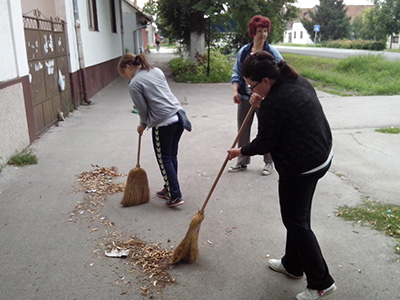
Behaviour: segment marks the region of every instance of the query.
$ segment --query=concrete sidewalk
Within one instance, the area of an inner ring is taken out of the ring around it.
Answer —
[[[281,222],[277,194],[277,174],[261,177],[262,157],[254,157],[247,171],[236,174],[224,172],[207,207],[199,238],[199,257],[194,264],[174,266],[170,272],[178,283],[143,296],[140,288],[146,284],[126,259],[104,257],[104,237],[112,230],[128,236],[136,235],[148,243],[158,243],[167,248],[177,245],[185,235],[192,217],[202,205],[236,135],[236,107],[232,101],[232,88],[229,83],[211,84],[183,84],[170,81],[171,88],[183,105],[193,125],[193,132],[183,134],[179,153],[180,179],[185,205],[170,210],[154,193],[163,185],[152,150],[150,130],[142,137],[141,166],[146,170],[152,195],[149,204],[127,208],[120,207],[121,193],[111,194],[90,218],[71,218],[71,214],[87,195],[81,188],[77,176],[83,172],[94,170],[91,164],[103,167],[115,166],[126,175],[136,164],[138,116],[131,113],[132,105],[125,80],[118,79],[93,97],[91,106],[82,106],[57,126],[53,127],[30,147],[40,160],[37,165],[18,168],[7,166],[0,175],[0,255],[0,299],[33,299],[38,300],[71,299],[81,300],[94,299],[295,299],[295,295],[305,288],[305,280],[293,280],[269,270],[266,265],[267,257],[280,257],[284,250],[285,230]],[[398,156],[400,136],[376,133],[373,129],[385,126],[400,126],[400,96],[344,98],[318,92],[334,134],[335,158],[330,172],[320,181],[313,206],[313,227],[338,288],[337,292],[327,299],[340,300],[400,299],[398,288],[400,273],[399,257],[394,252],[394,240],[377,231],[347,222],[334,215],[338,206],[359,204],[366,198],[400,205],[400,160]],[[170,75],[166,64],[174,54],[161,52],[149,54],[150,61]],[[103,225],[100,216],[112,223],[113,227]]]

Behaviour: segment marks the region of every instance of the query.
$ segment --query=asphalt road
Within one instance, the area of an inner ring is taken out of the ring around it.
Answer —
[[[321,57],[337,58],[339,59],[346,58],[351,56],[368,55],[382,55],[386,59],[390,61],[400,61],[400,52],[375,51],[366,50],[348,49],[322,48],[318,47],[300,47],[286,46],[274,45],[274,47],[278,49],[281,53],[290,53]]]

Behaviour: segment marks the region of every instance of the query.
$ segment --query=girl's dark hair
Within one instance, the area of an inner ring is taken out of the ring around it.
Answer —
[[[253,39],[256,33],[258,27],[259,28],[267,28],[269,34],[271,30],[271,21],[266,17],[259,15],[255,15],[257,16],[253,16],[248,25],[248,34],[251,39]]]
[[[265,51],[259,51],[247,57],[243,63],[241,73],[242,76],[249,79],[253,81],[259,81],[266,77],[275,80],[280,78],[285,77],[293,79],[297,79],[299,75],[296,70],[284,61],[283,60],[278,63],[276,63],[274,56],[269,53]]]
[[[118,70],[121,75],[127,65],[136,66],[140,66],[141,69],[144,69],[148,71],[153,68],[149,63],[145,55],[143,54],[136,55],[127,53],[129,54],[124,54],[120,59],[118,65]]]

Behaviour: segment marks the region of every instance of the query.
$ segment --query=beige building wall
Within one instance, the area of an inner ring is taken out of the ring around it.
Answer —
[[[54,17],[57,15],[54,3],[54,1],[44,0],[21,0],[22,14],[26,14],[30,12],[35,9],[39,9],[39,10],[46,18]]]
[[[0,110],[1,114],[0,123],[0,158],[1,156],[0,164],[5,164],[11,156],[26,148],[29,144],[28,125],[27,127],[23,90],[22,83],[18,83],[5,88],[0,89]]]

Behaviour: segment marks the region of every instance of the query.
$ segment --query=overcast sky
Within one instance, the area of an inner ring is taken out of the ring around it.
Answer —
[[[299,8],[310,8],[316,6],[314,5],[319,5],[319,0],[297,0]],[[344,4],[347,5],[370,5],[372,4],[372,0],[344,0]]]
[[[314,7],[314,6],[319,4],[319,0],[297,0],[298,4],[298,7],[303,8],[309,8]],[[344,0],[344,4],[349,5],[370,5],[372,4],[372,0]],[[137,3],[140,8],[143,8],[144,3],[148,2],[146,1],[148,0],[137,0]]]

